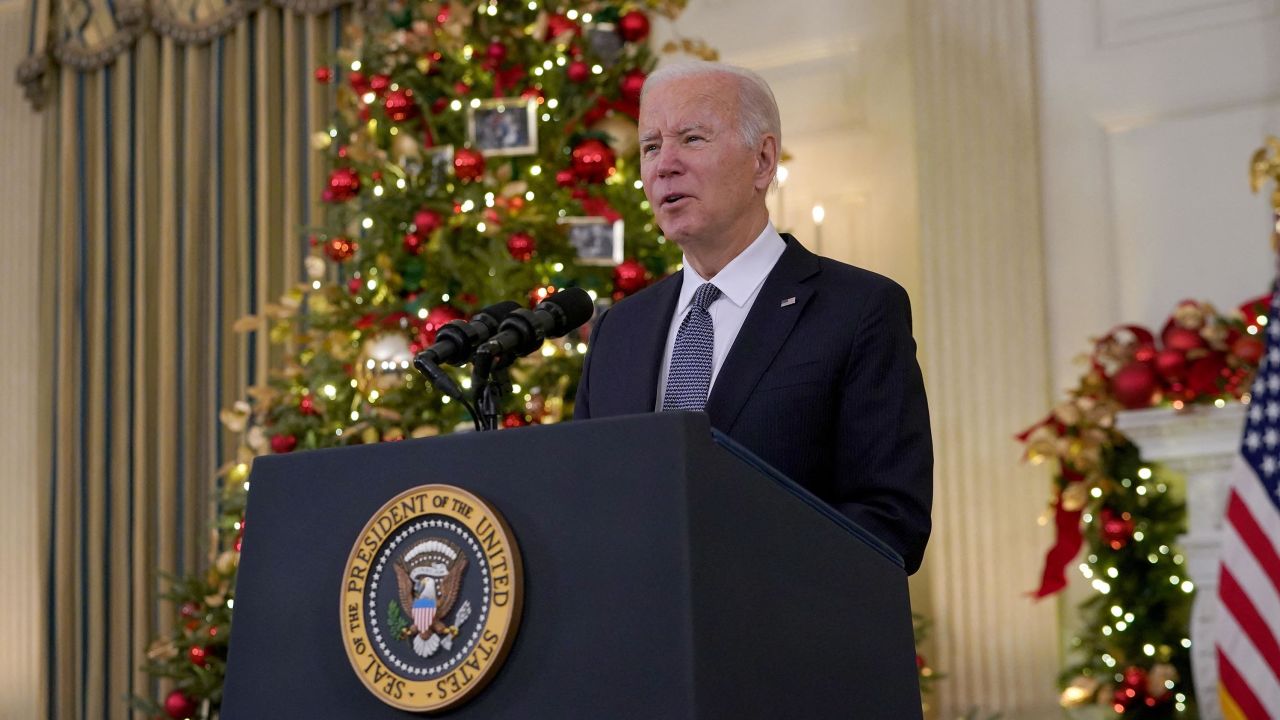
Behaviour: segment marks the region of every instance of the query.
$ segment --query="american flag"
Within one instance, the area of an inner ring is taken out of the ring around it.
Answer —
[[[1266,330],[1266,347],[1252,392],[1240,450],[1245,467],[1234,475],[1226,505],[1218,593],[1215,637],[1220,699],[1226,720],[1274,720],[1280,717],[1280,488],[1280,312],[1280,292],[1273,293]]]

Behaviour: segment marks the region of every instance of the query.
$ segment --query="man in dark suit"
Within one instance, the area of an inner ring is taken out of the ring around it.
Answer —
[[[704,410],[715,426],[899,552],[909,574],[919,567],[930,530],[933,457],[925,392],[915,353],[908,294],[891,279],[810,253],[793,237],[780,235],[770,222],[764,198],[776,172],[781,131],[777,105],[765,81],[749,71],[719,64],[696,63],[657,70],[644,85],[640,114],[641,172],[646,194],[663,234],[684,249],[684,269],[615,306],[597,319],[577,393],[576,419],[676,409]]]

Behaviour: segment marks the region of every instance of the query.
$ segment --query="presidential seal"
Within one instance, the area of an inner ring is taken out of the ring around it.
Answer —
[[[361,531],[346,565],[342,587],[341,616],[345,648],[355,671],[369,691],[391,706],[410,711],[440,711],[457,705],[478,692],[498,671],[514,639],[521,613],[523,593],[521,558],[513,537],[503,518],[481,499],[459,488],[445,485],[426,485],[406,491],[385,504]]]

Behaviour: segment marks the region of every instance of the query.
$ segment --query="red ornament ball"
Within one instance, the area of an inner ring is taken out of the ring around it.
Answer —
[[[1165,347],[1184,351],[1205,347],[1205,341],[1197,331],[1171,324],[1162,334],[1162,340]]]
[[[192,646],[188,651],[188,658],[193,664],[199,667],[205,667],[207,664],[207,659],[208,653],[207,649],[201,646]]]
[[[521,232],[515,232],[507,239],[507,249],[512,258],[520,262],[528,262],[532,257],[536,250],[536,242],[532,236],[527,233]]]
[[[369,81],[364,74],[358,71],[353,71],[348,74],[348,82],[353,91],[358,95],[362,95],[370,90]]]
[[[588,80],[590,76],[590,68],[585,62],[578,60],[574,60],[567,65],[566,70],[566,78],[573,83],[582,83]]]
[[[640,42],[648,36],[650,31],[650,22],[646,14],[638,10],[633,10],[626,13],[618,20],[618,32],[624,40],[631,42]]]
[[[413,220],[416,232],[426,235],[431,233],[440,228],[443,223],[443,218],[441,214],[433,210],[427,209],[423,209],[416,212]]]
[[[417,255],[421,253],[424,245],[424,240],[420,234],[413,232],[409,232],[404,235],[403,240],[403,245],[405,252],[411,255]]]
[[[622,97],[626,100],[633,103],[639,103],[642,89],[647,76],[643,71],[637,70],[631,70],[624,74],[620,81],[620,89]]]
[[[486,51],[486,57],[495,64],[500,64],[505,61],[508,55],[508,49],[503,43],[495,41],[490,43]]]
[[[1138,666],[1129,666],[1123,673],[1124,680],[1123,681],[1124,686],[1144,690],[1147,685],[1147,674],[1146,670]]]
[[[1189,390],[1198,395],[1214,395],[1222,393],[1227,379],[1231,375],[1222,353],[1215,352],[1196,360],[1191,364],[1187,372],[1186,383]]]
[[[628,259],[616,266],[613,273],[613,280],[615,289],[625,295],[630,295],[644,288],[648,281],[647,272],[644,266],[634,259]]]
[[[420,113],[411,90],[404,88],[388,92],[383,103],[387,117],[393,122],[399,123],[416,118]]]
[[[526,420],[524,416],[518,413],[512,412],[505,415],[502,422],[502,426],[505,428],[513,428],[525,426],[529,424]]]
[[[1134,535],[1135,523],[1130,513],[1126,512],[1116,513],[1109,508],[1103,508],[1100,512],[1100,526],[1102,538],[1112,550],[1117,551],[1127,545]]]
[[[339,236],[330,239],[325,245],[325,252],[328,257],[335,262],[339,263],[344,262],[354,256],[358,248],[357,243],[345,237]]]
[[[548,17],[546,31],[544,40],[551,41],[569,34],[576,35],[580,33],[580,28],[577,23],[561,14],[557,13]]]
[[[174,720],[181,720],[192,717],[196,714],[198,707],[195,701],[180,690],[173,690],[166,698],[164,704],[164,708],[167,715]]]
[[[439,51],[431,51],[423,56],[429,62],[427,73],[428,76],[434,76],[440,74],[443,57],[443,53]]]
[[[335,203],[344,202],[354,198],[358,195],[361,185],[359,174],[355,169],[347,167],[340,167],[331,171],[327,183],[327,189],[324,196],[325,201]]]
[[[614,152],[606,143],[594,138],[589,138],[579,143],[572,151],[572,168],[576,176],[589,183],[603,183],[614,171],[616,158]]]
[[[315,407],[313,397],[309,394],[302,396],[299,402],[299,411],[304,415],[316,415],[317,411]]]
[[[473,181],[483,177],[485,169],[485,160],[483,154],[477,150],[469,148],[460,148],[455,151],[453,161],[454,171],[457,178],[463,181]]]
[[[561,187],[569,187],[577,182],[577,177],[573,170],[569,169],[565,169],[557,172],[555,178],[557,185]]]
[[[447,323],[456,320],[465,319],[464,313],[458,309],[448,304],[443,304],[431,308],[423,322],[418,338],[423,347],[428,346],[435,342],[436,332]]]
[[[296,448],[298,440],[295,435],[285,434],[273,435],[270,441],[271,447],[274,453],[281,454],[287,453],[292,451]]]
[[[1263,342],[1254,336],[1242,335],[1234,341],[1231,346],[1231,353],[1246,363],[1254,366],[1258,365],[1265,349]]]
[[[369,79],[369,89],[380,96],[389,86],[391,82],[390,77],[384,74],[376,74]]]
[[[1150,407],[1155,398],[1158,387],[1158,379],[1154,370],[1148,364],[1134,362],[1117,371],[1110,379],[1110,388],[1114,397],[1127,409],[1137,409]]]
[[[1154,359],[1154,365],[1158,374],[1167,381],[1181,380],[1184,376],[1186,371],[1186,354],[1179,350],[1167,348],[1157,353]]]
[[[1115,689],[1113,696],[1113,709],[1118,713],[1122,714],[1141,701],[1137,689],[1122,686]]]
[[[198,616],[200,612],[200,606],[194,602],[189,601],[182,604],[180,611],[181,616],[187,618],[194,618]]]
[[[317,82],[324,84],[331,82],[332,78],[332,69],[328,66],[318,66],[314,72],[314,77]]]

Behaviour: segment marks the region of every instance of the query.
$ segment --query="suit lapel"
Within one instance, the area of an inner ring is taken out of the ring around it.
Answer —
[[[791,332],[813,294],[813,289],[801,282],[819,271],[818,257],[808,251],[789,235],[784,235],[787,247],[764,283],[718,374],[706,407],[712,426],[729,433],[746,401]]]
[[[645,300],[647,307],[635,307],[637,320],[634,337],[635,345],[635,366],[639,374],[634,381],[626,384],[627,388],[623,404],[627,412],[640,413],[653,411],[656,406],[657,388],[671,320],[682,283],[682,273],[674,273],[660,282],[643,295],[634,297],[634,301]]]

